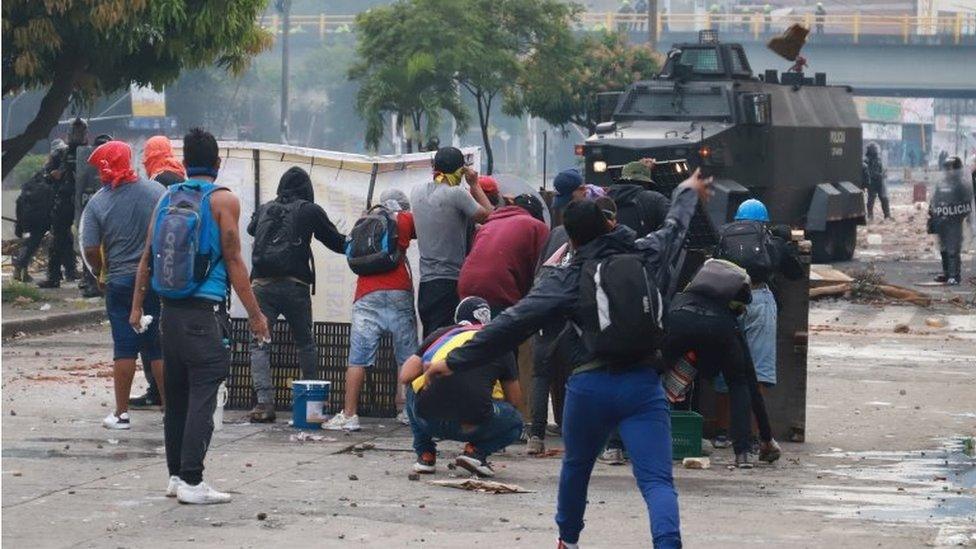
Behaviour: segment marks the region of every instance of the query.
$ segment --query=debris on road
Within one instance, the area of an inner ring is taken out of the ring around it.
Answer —
[[[928,326],[934,328],[942,328],[947,326],[947,322],[944,318],[938,317],[927,317],[924,322]]]
[[[515,484],[508,484],[480,479],[472,478],[461,480],[438,480],[430,481],[431,484],[464,490],[497,494],[520,493],[534,493],[534,491],[527,490]]]
[[[818,269],[819,273],[815,281],[812,269],[809,295],[811,299],[822,297],[844,297],[852,300],[876,303],[883,303],[889,301],[902,301],[928,308],[932,302],[931,296],[908,288],[886,283],[881,273],[871,269],[854,272],[849,276],[833,268],[823,269]],[[841,276],[850,278],[850,281],[843,281]]]
[[[336,442],[337,438],[329,437],[322,435],[313,434],[303,431],[289,436],[289,442]]]
[[[894,328],[894,333],[902,333],[900,334],[909,333],[910,331],[910,327],[906,324],[902,323],[898,323]]]
[[[710,459],[707,457],[687,457],[682,460],[682,464],[684,468],[689,469],[710,469]]]

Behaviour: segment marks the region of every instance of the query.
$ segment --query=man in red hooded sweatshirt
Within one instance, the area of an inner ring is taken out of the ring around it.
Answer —
[[[515,198],[513,205],[495,209],[475,235],[471,250],[461,269],[458,285],[458,294],[461,299],[470,296],[480,296],[488,302],[494,316],[517,302],[531,289],[538,259],[548,237],[549,229],[543,220],[543,207],[539,198],[526,194]]]
[[[110,429],[130,429],[129,395],[136,367],[136,358],[141,354],[143,363],[149,363],[157,385],[163,395],[163,366],[159,335],[159,299],[152,290],[148,290],[144,306],[144,314],[153,316],[152,320],[139,334],[129,325],[129,318],[135,285],[135,275],[145,244],[145,240],[155,207],[166,189],[159,183],[140,178],[131,167],[131,149],[125,142],[109,141],[94,150],[87,162],[99,171],[102,188],[92,196],[82,213],[80,226],[81,242],[86,262],[97,279],[105,281],[106,307],[111,326],[114,350],[114,366],[113,371],[116,407],[103,421],[103,426]]]

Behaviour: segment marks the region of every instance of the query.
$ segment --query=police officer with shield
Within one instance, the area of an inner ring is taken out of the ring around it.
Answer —
[[[963,221],[972,211],[972,193],[969,180],[964,177],[963,163],[959,157],[948,157],[943,167],[943,179],[935,188],[929,208],[928,233],[938,235],[942,264],[942,273],[934,280],[951,286],[958,285],[961,279],[961,251],[963,236]]]
[[[87,144],[87,125],[80,118],[76,118],[71,127],[68,139],[68,147],[64,152],[60,163],[61,169],[51,174],[51,180],[55,190],[55,200],[51,216],[51,225],[52,241],[49,254],[48,279],[37,285],[42,288],[59,288],[62,278],[62,267],[64,279],[73,280],[78,279],[77,261],[72,234],[72,226],[75,220],[75,170],[78,147]]]

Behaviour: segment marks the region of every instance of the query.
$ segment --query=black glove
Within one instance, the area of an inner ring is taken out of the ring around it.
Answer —
[[[780,238],[789,243],[792,239],[792,233],[791,228],[787,225],[779,224],[781,225],[774,225],[770,226],[769,231],[773,236]]]

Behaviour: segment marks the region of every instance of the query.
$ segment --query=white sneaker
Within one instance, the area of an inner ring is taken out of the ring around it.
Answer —
[[[103,427],[116,430],[126,430],[130,429],[130,418],[128,412],[124,412],[117,417],[114,412],[108,415],[103,421]]]
[[[180,503],[189,504],[213,504],[226,503],[231,501],[231,494],[220,492],[207,485],[205,482],[201,482],[195,486],[190,485],[182,481],[177,488],[177,498]]]
[[[327,422],[322,424],[322,429],[336,431],[344,430],[345,431],[358,431],[362,429],[359,420],[358,415],[347,416],[341,411],[336,414]]]
[[[177,496],[178,489],[183,483],[179,476],[174,475],[170,476],[166,492],[166,497],[172,498]]]
[[[396,419],[400,424],[405,425],[410,425],[409,417],[405,411],[402,410],[397,414]]]

